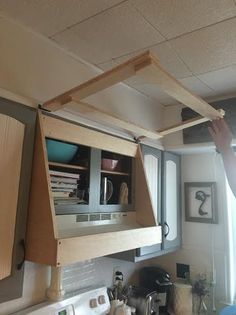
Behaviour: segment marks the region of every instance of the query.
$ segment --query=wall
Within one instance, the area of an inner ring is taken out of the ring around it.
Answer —
[[[69,54],[47,39],[28,30],[0,16],[0,36],[1,40],[0,59],[0,96],[18,101],[27,105],[36,107],[38,103],[41,103],[71,88],[100,73],[98,69],[88,64],[76,56]],[[161,128],[162,116],[162,107],[139,93],[122,84],[120,84],[104,92],[92,97],[87,100],[99,108],[103,108],[128,120],[148,128],[157,129]],[[135,271],[138,265],[107,258],[101,258],[74,265],[64,269],[64,284],[68,291],[88,285],[111,285],[114,266],[119,266],[127,279],[131,276],[135,280]],[[49,268],[31,263],[26,261],[25,268],[23,297],[0,305],[0,315],[6,315],[39,302],[45,299],[45,291],[49,282]],[[58,114],[76,120],[82,121],[77,115],[76,108],[73,104],[68,110],[62,111]]]
[[[212,181],[217,183],[217,204],[219,220],[219,224],[212,224],[185,222],[184,203],[182,206],[182,221],[183,231],[182,235],[183,239],[182,249],[176,252],[159,258],[156,262],[171,272],[173,279],[179,280],[176,277],[176,263],[190,264],[190,274],[193,279],[199,273],[207,273],[208,279],[212,279],[213,264],[215,265],[216,273],[216,298],[219,303],[228,299],[227,280],[228,276],[226,272],[227,264],[227,250],[226,215],[226,203],[225,184],[224,171],[220,155],[216,153],[206,153],[202,154],[191,154],[182,156],[182,185],[186,182],[207,182]]]

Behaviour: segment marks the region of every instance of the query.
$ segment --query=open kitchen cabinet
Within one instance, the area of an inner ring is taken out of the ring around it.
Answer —
[[[34,133],[36,117],[36,110],[15,102],[0,98],[0,149],[1,153],[0,160],[0,172],[1,176],[0,191],[0,246],[1,250],[0,259],[0,303],[21,297],[23,288],[25,238],[27,213],[29,193],[31,177],[31,168],[33,155],[34,137]]]
[[[71,263],[124,251],[161,242],[161,228],[158,224],[153,209],[144,169],[143,160],[140,147],[135,143],[128,141],[77,125],[73,123],[43,114],[39,111],[35,147],[32,183],[27,234],[26,258],[31,261],[56,266],[60,266]],[[47,140],[55,140],[66,143],[77,145],[79,154],[69,163],[60,163],[51,161],[48,157],[47,146]],[[74,179],[78,179],[77,190],[70,195],[66,195],[66,202],[58,202],[58,196],[53,188],[52,177],[56,177],[58,173],[71,174]],[[112,183],[112,196],[104,198],[104,182]],[[112,159],[117,159],[119,164],[115,170],[108,170],[105,162]],[[123,196],[121,192],[124,187],[127,194]]]
[[[159,218],[161,227],[162,225],[162,242],[149,246],[147,246],[124,252],[113,255],[113,257],[124,260],[132,261],[136,262],[160,256],[174,251],[180,248],[181,244],[181,185],[180,176],[181,172],[180,167],[180,156],[169,152],[164,151],[145,145],[141,145],[144,162],[144,166],[146,174],[152,202],[156,218]]]

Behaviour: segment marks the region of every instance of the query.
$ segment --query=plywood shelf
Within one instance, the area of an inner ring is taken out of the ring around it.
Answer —
[[[81,170],[88,170],[88,168],[83,166],[75,165],[68,164],[55,162],[49,162],[49,166],[59,167],[64,168],[74,169]]]
[[[113,175],[116,175],[120,176],[118,175],[123,176],[130,176],[130,173],[123,172],[111,171],[105,170],[101,170],[101,173]]]

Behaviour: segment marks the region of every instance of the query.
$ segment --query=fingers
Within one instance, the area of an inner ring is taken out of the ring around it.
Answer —
[[[209,127],[208,126],[208,130],[210,134],[213,139],[214,143],[216,140],[216,133],[213,128]]]

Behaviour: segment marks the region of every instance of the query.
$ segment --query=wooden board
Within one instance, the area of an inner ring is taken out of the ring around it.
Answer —
[[[139,247],[161,243],[161,229],[160,225],[155,227],[149,227],[123,231],[103,233],[94,235],[81,236],[76,238],[60,239],[58,242],[58,261],[57,265],[63,266],[64,265],[86,260],[107,255],[132,249]]]
[[[175,99],[179,102],[189,107],[202,116],[207,118],[211,120],[224,117],[223,115],[202,99],[191,92],[179,82],[171,75],[162,68],[157,59],[152,55],[152,62],[144,68],[145,67],[140,68],[136,67],[136,71],[138,75],[143,77],[146,83],[156,85],[169,95]]]
[[[32,181],[30,195],[26,241],[26,259],[34,262],[51,265],[56,265],[57,243],[56,239],[58,236],[57,224],[54,212],[55,212],[53,200],[50,188],[50,180],[46,150],[45,138],[43,134],[42,127],[41,115],[39,112],[38,118],[35,143],[35,147],[33,165]]]
[[[159,130],[159,133],[164,136],[174,132],[180,131],[187,128],[203,123],[210,120],[208,119],[210,118],[202,117],[197,117],[184,122],[179,123],[169,127],[162,129]]]
[[[137,154],[135,160],[135,204],[136,216],[137,222],[143,226],[154,226],[158,224],[156,221],[152,204],[151,196],[147,180],[145,171],[143,158],[140,146],[138,146]]]
[[[53,110],[58,110],[73,100],[78,102],[87,97],[100,91],[105,89],[134,75],[139,75],[143,77],[147,83],[156,85],[179,102],[191,108],[201,115],[210,119],[215,119],[223,116],[201,98],[195,95],[186,88],[171,75],[162,68],[158,60],[154,55],[147,51],[147,52],[136,57],[96,77],[45,103],[43,105],[46,109]]]
[[[86,82],[58,96],[44,103],[43,107],[49,110],[54,111],[63,108],[65,104],[66,104],[72,101],[72,98],[77,101],[79,101],[85,98],[90,95],[94,94],[126,79],[134,75],[135,75],[135,65],[141,65],[145,61],[149,54],[149,52],[145,52],[145,53],[126,62],[102,74],[97,76]]]
[[[83,127],[77,125],[72,123],[69,123],[65,121],[45,115],[42,120],[43,122],[43,128],[45,136],[47,137],[83,145],[116,153],[122,154],[133,157],[136,155],[137,147],[135,143],[112,136],[96,131]]]
[[[25,125],[13,118],[2,114],[0,114],[0,150],[1,154],[0,161],[0,172],[1,176],[0,189],[0,249],[0,280],[1,280],[11,275],[12,259],[15,231],[19,186],[21,170],[22,152],[24,139]]]

